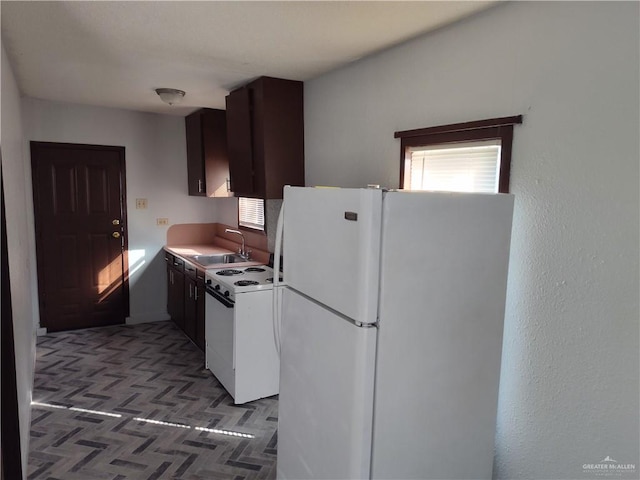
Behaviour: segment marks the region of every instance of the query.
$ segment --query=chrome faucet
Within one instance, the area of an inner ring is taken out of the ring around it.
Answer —
[[[245,240],[244,236],[242,232],[238,230],[226,228],[224,232],[229,233],[237,234],[241,236],[242,242],[239,252],[240,255],[248,260],[249,258],[249,253],[246,251],[245,246]]]

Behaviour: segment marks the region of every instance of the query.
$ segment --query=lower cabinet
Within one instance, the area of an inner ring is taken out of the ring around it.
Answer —
[[[203,351],[205,347],[205,303],[204,272],[185,262],[181,259],[166,252],[165,257],[167,264],[168,284],[167,309],[171,318],[198,347]]]
[[[183,262],[172,255],[168,254],[164,257],[167,262],[168,291],[167,298],[167,310],[171,318],[183,331],[185,327],[184,304],[184,290],[185,276],[183,272]]]

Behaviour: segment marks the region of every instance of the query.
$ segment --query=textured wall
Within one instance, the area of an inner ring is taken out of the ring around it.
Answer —
[[[184,132],[184,119],[180,117],[144,113],[115,109],[74,105],[27,98],[22,101],[25,120],[25,140],[125,146],[128,227],[131,277],[130,282],[131,322],[167,319],[166,306],[166,282],[165,265],[161,249],[165,243],[167,226],[156,226],[156,217],[167,217],[170,224],[209,222],[216,221],[216,199],[187,196],[186,146]],[[135,208],[135,198],[147,198],[149,207],[145,210]],[[30,163],[29,143],[25,145],[25,163]],[[27,214],[33,217],[31,200]],[[30,179],[27,186],[31,190]]]
[[[598,463],[608,455],[619,462],[636,464],[636,471],[621,478],[638,478],[639,426],[639,137],[639,4],[635,2],[512,2],[305,83],[305,136],[307,185],[364,186],[369,183],[398,187],[400,146],[393,131],[520,114],[524,115],[524,124],[515,128],[511,183],[515,206],[496,443],[495,479],[597,478],[593,473],[583,471],[583,464]]]
[[[35,289],[32,272],[35,268],[35,263],[29,254],[29,228],[27,218],[24,214],[28,201],[24,186],[27,173],[23,164],[23,153],[20,96],[11,66],[2,46],[1,92],[2,90],[0,147],[2,152],[2,171],[5,194],[5,201],[7,228],[7,246],[9,254],[9,266],[14,326],[14,334],[16,369],[23,472],[25,479],[28,452],[30,423],[30,406],[33,383],[33,371],[35,359],[35,331],[33,327],[34,317],[31,294]]]

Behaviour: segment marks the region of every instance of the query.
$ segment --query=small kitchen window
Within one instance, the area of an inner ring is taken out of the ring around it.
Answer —
[[[463,192],[508,193],[511,152],[513,133],[513,125],[522,123],[522,116],[516,116],[433,127],[407,131],[395,132],[395,138],[401,138],[401,155],[400,188],[410,190],[454,191]]]
[[[265,229],[264,200],[255,198],[239,197],[238,207],[239,216],[238,220],[239,226],[247,228],[262,231],[266,230]]]

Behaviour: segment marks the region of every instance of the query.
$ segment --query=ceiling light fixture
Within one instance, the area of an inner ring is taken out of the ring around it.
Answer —
[[[158,94],[162,101],[170,105],[180,103],[185,95],[185,92],[181,90],[170,88],[159,88],[154,90]]]

